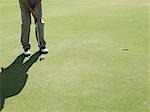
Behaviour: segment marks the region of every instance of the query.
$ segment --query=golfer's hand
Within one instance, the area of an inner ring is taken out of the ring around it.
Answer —
[[[38,14],[37,12],[33,10],[32,12],[31,12],[33,17],[36,18],[37,18]]]

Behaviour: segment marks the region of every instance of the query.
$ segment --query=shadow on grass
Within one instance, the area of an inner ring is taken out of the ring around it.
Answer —
[[[31,67],[38,59],[41,53],[40,52],[40,51],[37,52],[30,57],[27,61],[23,63],[23,62],[25,58],[26,57],[22,54],[17,57],[11,65],[4,69],[3,67],[2,70],[0,74],[0,111],[2,110],[4,106],[4,102],[6,98],[14,96],[19,94],[24,87],[26,83],[28,75],[27,72]]]

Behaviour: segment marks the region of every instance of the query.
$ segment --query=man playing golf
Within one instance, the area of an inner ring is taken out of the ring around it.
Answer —
[[[30,46],[29,39],[30,33],[31,17],[31,13],[34,18],[36,26],[36,38],[38,42],[38,45],[40,50],[43,54],[47,54],[48,53],[48,49],[46,47],[46,43],[44,39],[44,21],[42,19],[42,6],[41,1],[43,0],[19,0],[20,8],[21,9],[22,23],[21,40],[22,45],[24,50],[24,55],[26,56],[30,56],[31,52],[30,51]]]

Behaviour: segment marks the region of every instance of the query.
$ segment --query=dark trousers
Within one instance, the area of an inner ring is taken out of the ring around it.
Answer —
[[[19,0],[21,12],[22,22],[21,38],[21,43],[23,47],[23,49],[30,49],[30,45],[29,41],[30,33],[31,17],[31,13],[29,11],[21,1],[22,0]],[[38,17],[36,18],[34,18],[36,23],[35,31],[36,35],[36,37],[38,44],[39,47],[42,47],[46,45],[46,43],[44,39],[44,22],[42,18],[42,4],[40,4],[40,6],[38,8]],[[30,4],[33,9],[34,9],[35,4],[33,3],[34,4]]]

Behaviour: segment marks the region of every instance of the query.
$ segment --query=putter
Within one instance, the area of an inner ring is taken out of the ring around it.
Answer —
[[[35,19],[36,25],[36,30],[37,34],[36,32],[37,36],[38,44],[40,45],[39,32],[38,26],[37,19]],[[40,58],[39,56],[40,61],[41,61],[45,59],[45,55],[41,53]]]

